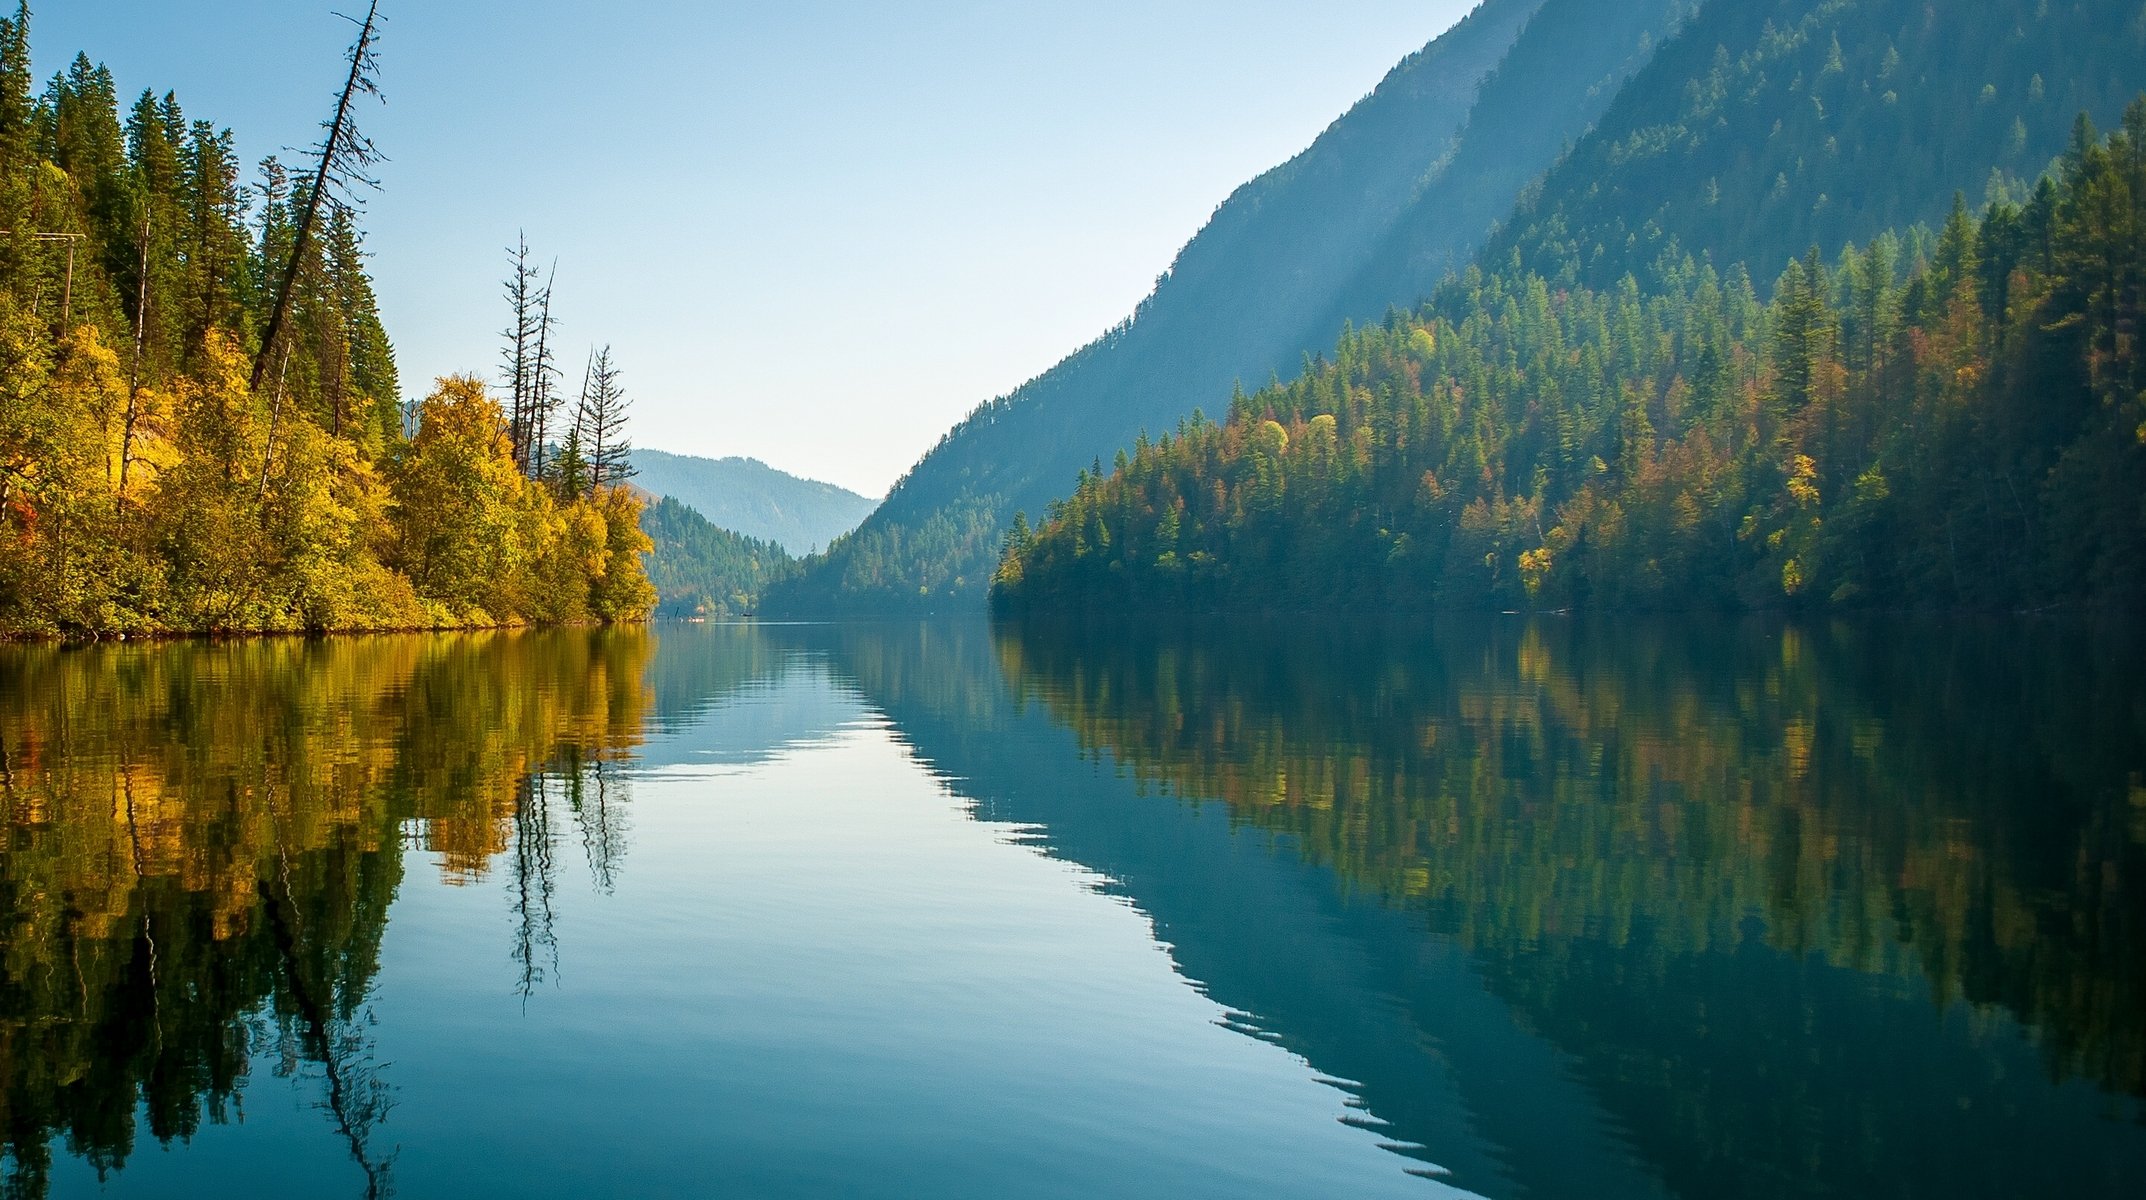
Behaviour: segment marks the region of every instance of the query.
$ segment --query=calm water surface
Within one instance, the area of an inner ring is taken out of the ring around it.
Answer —
[[[1588,624],[1515,618],[1410,629],[1248,625],[1135,633],[964,625],[701,628],[0,652],[0,1195],[1184,1197],[2132,1197],[2146,1164],[2146,663],[2132,634],[2060,623]]]

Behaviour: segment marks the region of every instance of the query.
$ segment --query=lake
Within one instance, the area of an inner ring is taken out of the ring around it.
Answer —
[[[1245,621],[1134,630],[973,624],[727,626],[0,650],[0,1194],[10,1197],[263,1195],[449,1197],[2129,1197],[2146,1171],[2146,647],[2130,630],[2071,620],[1782,622],[1502,617],[1389,626]]]

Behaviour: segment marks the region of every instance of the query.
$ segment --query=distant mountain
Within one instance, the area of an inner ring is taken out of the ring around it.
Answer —
[[[632,460],[637,473],[633,484],[654,495],[674,497],[716,526],[754,539],[775,543],[795,556],[825,548],[857,526],[878,502],[834,485],[793,476],[751,458],[706,459],[651,450],[634,450]]]
[[[1450,271],[1469,262],[1527,185],[1580,137],[1692,6],[1687,0],[1486,0],[1467,18],[1403,63],[1303,153],[1236,191],[1183,251],[1131,318],[1014,393],[981,406],[919,463],[857,532],[768,595],[768,611],[807,612],[979,602],[1015,511],[1037,515],[1085,467],[1130,445],[1141,431],[1165,432],[1198,408],[1222,412],[1238,382],[1254,388],[1331,346],[1344,321],[1377,321],[1395,306],[1412,307]]]

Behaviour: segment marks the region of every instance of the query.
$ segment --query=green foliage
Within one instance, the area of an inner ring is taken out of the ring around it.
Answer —
[[[1594,130],[1541,183],[1486,251],[1485,262],[1503,267],[1511,258],[1558,281],[1610,287],[1627,272],[1644,276],[1660,258],[1690,255],[1720,268],[1778,263],[1814,244],[1830,249],[1892,229],[1940,219],[1947,196],[1998,179],[2033,179],[2068,145],[2072,116],[2083,111],[2109,121],[2146,85],[2146,52],[2127,31],[2139,8],[2133,0],[1982,0],[1949,20],[1925,0],[1713,0],[1627,85]]]
[[[996,596],[1007,607],[1708,607],[1857,604],[1999,607],[2146,600],[2146,374],[2135,340],[2146,262],[2146,99],[2105,144],[2088,137],[2026,204],[1994,203],[1979,221],[1958,206],[1927,258],[1896,278],[1897,239],[1882,238],[1829,264],[1815,253],[1789,265],[1765,304],[1749,282],[1687,261],[1665,268],[1651,297],[1628,277],[1613,290],[1563,289],[1525,270],[1468,274],[1446,287],[1422,313],[1344,336],[1332,360],[1236,404],[1226,425],[1190,421],[1112,474],[1085,473],[1039,529],[1005,546]]]
[[[962,603],[979,588],[988,586],[989,565],[1001,541],[1001,497],[966,497],[920,515],[916,524],[871,518],[858,529],[836,540],[824,555],[808,561],[813,566],[772,584],[767,603],[786,612],[805,611],[826,614],[860,614]]]
[[[631,620],[647,617],[657,600],[639,560],[652,546],[639,529],[640,502],[622,487],[596,487],[592,493],[556,495],[549,486],[526,478],[514,460],[504,412],[478,379],[447,378],[421,408],[418,435],[396,456],[387,473],[398,517],[385,560],[409,579],[428,606],[429,625],[472,625]]]
[[[349,209],[335,205],[297,267],[291,316],[261,388],[249,386],[260,326],[295,245],[294,212],[306,199],[271,158],[252,206],[239,184],[231,133],[185,117],[175,97],[144,92],[122,115],[111,73],[80,56],[35,99],[29,91],[27,7],[0,25],[0,241],[0,634],[377,629],[457,624],[639,619],[655,605],[641,568],[637,502],[627,495],[530,485],[498,457],[497,410],[465,381],[442,381],[415,442],[405,442],[394,353],[378,315],[361,234]]]
[[[642,512],[641,527],[654,545],[646,567],[660,599],[656,615],[668,618],[729,617],[753,614],[765,587],[794,570],[794,561],[780,546],[717,527],[693,509],[671,497],[664,497]]]

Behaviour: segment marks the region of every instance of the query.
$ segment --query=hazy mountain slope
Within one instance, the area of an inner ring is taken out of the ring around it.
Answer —
[[[1302,155],[1237,191],[1186,248],[1133,318],[1011,395],[982,406],[920,462],[858,532],[767,597],[769,611],[824,611],[978,599],[1014,511],[1040,512],[1081,467],[1130,443],[1141,430],[1165,431],[1199,406],[1221,412],[1236,380],[1255,386],[1330,345],[1343,317],[1371,318],[1421,299],[1452,263],[1468,261],[1524,184],[1548,167],[1559,147],[1580,135],[1599,108],[1575,103],[1565,75],[1593,84],[1631,69],[1644,54],[1639,34],[1619,39],[1619,30],[1664,30],[1684,5],[1675,0],[1488,0],[1466,20],[1400,66]],[[1480,173],[1456,177],[1456,140],[1472,118],[1493,130],[1538,129],[1542,136],[1484,145],[1470,154]],[[1528,65],[1533,83],[1497,93],[1513,113],[1477,113],[1481,81],[1507,59]],[[1369,269],[1404,222],[1413,230],[1414,267],[1378,273]],[[1575,39],[1566,32],[1575,23],[1599,33]]]
[[[1583,0],[1556,0],[1543,6],[1497,69],[1484,80],[1468,124],[1433,186],[1398,220],[1343,295],[1343,303],[1305,333],[1314,343],[1331,338],[1346,318],[1360,322],[1380,316],[1384,304],[1411,306],[1447,273],[1468,266],[1485,235],[1510,217],[1517,197],[1603,115],[1624,84],[1689,17],[1699,0],[1651,4],[1602,5]]]
[[[795,556],[826,547],[853,528],[875,507],[875,501],[831,484],[799,478],[748,458],[706,459],[651,450],[635,450],[632,456],[636,486],[657,496],[673,496],[719,528],[778,545]]]
[[[1488,258],[1501,263],[1515,251],[1532,270],[1606,287],[1628,272],[1645,279],[1660,256],[1674,247],[1709,258],[1718,266],[1744,262],[1763,287],[1814,243],[1828,255],[1884,229],[1942,220],[1957,189],[1979,206],[1994,170],[2030,181],[2068,145],[2077,113],[2110,126],[2146,83],[2146,9],[2136,0],[1978,0],[1937,5],[1927,0],[1712,0],[1623,89],[1593,132],[1549,176],[1494,243]]]

